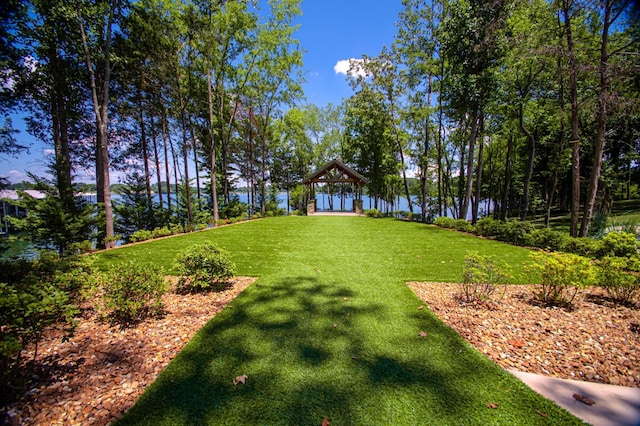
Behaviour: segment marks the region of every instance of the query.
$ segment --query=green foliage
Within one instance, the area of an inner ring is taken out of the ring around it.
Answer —
[[[588,238],[574,237],[566,237],[560,247],[561,251],[569,253],[573,253],[581,256],[593,258],[598,251],[600,246],[600,241]]]
[[[485,217],[478,220],[475,225],[475,230],[476,234],[486,237],[491,237],[497,235],[497,231],[503,222],[495,219],[491,217]]]
[[[222,205],[219,210],[219,217],[225,219],[229,219],[231,218],[245,215],[248,210],[248,204],[240,202],[238,197],[236,196],[231,199],[229,203]]]
[[[469,222],[463,219],[456,219],[453,224],[453,228],[459,231],[464,232],[473,233],[475,229],[473,225]]]
[[[524,238],[526,246],[540,248],[545,250],[556,251],[561,248],[566,238],[563,233],[547,228],[537,228],[532,230],[527,234],[525,234]]]
[[[89,287],[93,281],[94,272],[90,260],[84,257],[75,257],[61,258],[54,252],[41,252],[39,259],[31,260],[21,259],[0,262],[0,386],[1,394],[7,398],[12,397],[14,392],[23,385],[21,355],[26,345],[37,345],[47,329],[57,327],[66,331],[68,336],[73,331],[74,323],[73,318],[78,311],[74,303],[84,295],[83,291]]]
[[[599,246],[596,251],[595,256],[598,258],[609,256],[629,257],[638,255],[638,243],[635,234],[620,232],[609,232],[603,239],[599,241]]]
[[[449,229],[453,229],[455,224],[455,219],[448,217],[442,216],[435,219],[434,224],[435,225],[440,227]]]
[[[26,216],[22,218],[9,217],[10,222],[19,230],[24,231],[35,245],[40,248],[54,248],[61,254],[66,254],[73,243],[92,240],[95,223],[95,207],[89,203],[86,203],[80,199],[75,199],[72,204],[66,203],[60,197],[55,188],[44,181],[38,180],[38,185],[45,191],[46,195],[44,199],[36,199],[24,192],[20,192],[21,198],[18,204],[28,212]]]
[[[157,226],[163,222],[163,212],[158,205],[153,203],[147,195],[147,190],[144,176],[136,171],[134,171],[125,178],[121,193],[122,202],[114,202],[113,209],[117,215],[118,219],[115,225],[115,231],[127,238],[139,230],[150,230]]]
[[[97,309],[103,316],[111,321],[126,324],[140,321],[151,315],[161,312],[162,306],[161,296],[167,291],[168,287],[163,275],[162,269],[158,266],[127,261],[98,276],[98,287],[101,292],[100,296],[97,300]]]
[[[177,286],[178,292],[195,292],[205,290],[219,286],[224,287],[225,281],[234,276],[236,267],[229,257],[227,253],[217,247],[211,242],[194,245],[186,249],[178,254],[175,261],[174,266],[180,276]]]
[[[153,238],[153,236],[152,231],[144,230],[139,230],[130,235],[129,240],[132,242],[139,242],[148,240]]]
[[[619,303],[627,304],[631,304],[640,292],[640,258],[636,256],[632,258],[624,257],[607,256],[600,260],[597,270],[598,274],[598,283],[600,287],[604,288],[608,296]]]
[[[172,235],[171,231],[167,225],[163,227],[156,228],[151,231],[150,239],[151,238],[157,238],[164,237]],[[145,238],[148,239],[150,238]]]
[[[367,217],[374,218],[379,218],[385,216],[377,209],[374,208],[366,210],[365,209],[364,213]]]
[[[507,285],[511,277],[507,265],[499,265],[493,256],[484,256],[477,253],[470,253],[465,256],[463,271],[464,280],[462,286],[462,297],[465,302],[469,302],[484,301],[490,299],[496,288],[496,285],[502,284]]]
[[[590,260],[584,257],[569,253],[553,252],[532,252],[530,256],[535,263],[525,266],[525,269],[537,277],[542,284],[540,292],[535,292],[535,296],[543,303],[555,306],[570,306],[579,289],[592,284],[595,277],[595,272]]]
[[[497,239],[511,244],[523,246],[528,240],[528,235],[533,231],[534,227],[530,222],[515,220],[511,220],[506,222],[502,222],[497,228],[495,237]]]

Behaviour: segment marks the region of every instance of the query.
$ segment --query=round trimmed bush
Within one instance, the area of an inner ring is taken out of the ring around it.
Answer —
[[[187,293],[219,288],[224,288],[224,284],[235,275],[236,266],[231,260],[226,252],[218,248],[211,242],[201,244],[193,245],[177,255],[174,266],[181,277],[178,282],[177,287],[178,292],[183,292]]]

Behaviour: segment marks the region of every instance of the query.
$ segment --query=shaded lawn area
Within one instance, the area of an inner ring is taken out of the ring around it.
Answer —
[[[469,249],[493,255],[513,265],[517,282],[526,282],[519,265],[528,258],[528,250],[411,222],[353,217],[288,217],[267,219],[110,251],[98,257],[101,266],[127,259],[170,266],[176,253],[188,245],[210,239],[230,252],[238,267],[238,275],[253,275],[261,278],[212,320],[187,345],[118,424],[291,424],[320,425],[325,417],[334,425],[395,424],[581,424],[576,418],[535,393],[471,347],[425,308],[406,285],[405,281],[461,281],[463,257]],[[233,385],[234,377],[247,374],[246,384]],[[488,403],[499,404],[497,409],[487,408]]]

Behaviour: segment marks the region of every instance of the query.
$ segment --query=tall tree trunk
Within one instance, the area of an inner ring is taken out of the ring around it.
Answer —
[[[150,213],[152,210],[152,194],[150,174],[149,163],[148,144],[146,132],[146,127],[144,121],[144,111],[142,103],[141,96],[139,90],[137,94],[138,99],[138,103],[139,113],[138,117],[140,128],[141,147],[143,156],[144,170],[146,194]]]
[[[187,213],[187,223],[189,231],[193,229],[193,215],[191,195],[190,182],[188,167],[189,160],[188,155],[188,151],[189,143],[187,134],[187,130],[186,107],[180,84],[180,70],[178,65],[176,70],[178,82],[178,94],[180,106],[180,115],[182,138],[182,146],[184,166],[185,196],[185,202]]]
[[[504,221],[506,220],[508,215],[509,195],[511,190],[511,186],[513,162],[512,156],[513,148],[513,135],[510,134],[508,138],[507,151],[505,161],[504,184],[502,193],[501,206],[500,219]]]
[[[472,223],[475,224],[478,218],[478,212],[481,195],[482,183],[483,155],[484,145],[482,134],[483,134],[484,121],[484,117],[481,112],[479,119],[479,129],[480,141],[478,155],[478,163],[476,177],[476,193],[475,197],[473,201],[472,214]]]
[[[564,25],[567,40],[567,44],[569,60],[569,86],[571,106],[571,132],[572,160],[572,187],[571,212],[570,235],[574,237],[578,235],[578,227],[580,203],[580,149],[579,126],[579,113],[577,83],[577,66],[571,22],[571,10],[572,0],[562,0]]]
[[[600,83],[598,99],[597,131],[593,164],[590,177],[584,207],[584,211],[579,236],[587,236],[588,234],[593,213],[598,189],[598,185],[601,172],[602,160],[604,149],[606,130],[607,106],[607,102],[609,82],[608,67],[607,65],[609,57],[608,52],[608,35],[610,26],[616,18],[611,19],[613,0],[606,0],[604,3],[604,15],[603,28],[601,38],[599,71]]]
[[[521,214],[520,218],[522,221],[526,220],[529,212],[530,184],[533,175],[536,151],[536,140],[535,135],[528,130],[524,124],[524,117],[523,119],[524,111],[522,102],[519,106],[519,125],[520,129],[525,135],[529,143],[529,154],[527,168],[523,185],[523,190]]]
[[[473,192],[473,182],[475,147],[478,131],[479,113],[478,109],[474,109],[472,113],[471,131],[469,141],[469,147],[467,155],[466,180],[465,182],[466,188],[460,214],[460,219],[466,219],[468,213],[469,205]]]
[[[428,167],[429,139],[430,113],[427,113],[427,117],[425,118],[424,147],[421,162],[421,200],[422,222],[426,222],[427,216],[427,211],[426,213],[427,205]],[[430,108],[432,93],[432,75],[429,75],[428,79],[427,94],[427,104]],[[438,194],[438,202],[440,202],[440,194]],[[440,188],[440,184],[438,181],[438,191]]]
[[[216,153],[216,149],[214,129],[215,121],[214,122],[213,93],[211,73],[207,72],[208,103],[209,109],[209,125],[210,147],[210,154],[209,159],[210,163],[211,183],[213,217],[214,225],[217,225],[219,220],[219,210],[217,196],[217,184]]]
[[[167,118],[166,111],[166,107],[162,106],[161,112],[162,127],[161,125],[163,139],[165,162],[165,174],[167,189],[167,207],[170,211],[172,202],[171,197],[170,165],[169,148],[169,138]],[[176,171],[174,169],[174,174]]]
[[[158,192],[160,209],[164,209],[163,200],[163,191],[161,181],[161,173],[160,160],[157,143],[157,137],[156,132],[153,111],[150,116],[150,122],[152,137],[154,153],[154,160],[156,172],[157,180],[157,188]]]
[[[195,171],[196,179],[197,199],[200,200],[201,198],[201,187],[199,165],[197,149],[197,141],[195,135],[194,126],[190,117],[189,124],[190,131],[191,145],[193,150]]]
[[[111,73],[110,52],[113,21],[117,2],[113,1],[109,6],[109,11],[105,29],[105,38],[102,48],[103,62],[99,68],[102,87],[98,88],[96,75],[87,40],[80,1],[77,5],[77,15],[84,54],[89,76],[89,83],[91,91],[96,124],[96,164],[97,186],[97,201],[103,203],[105,218],[105,230],[104,247],[108,249],[114,247],[114,224],[110,188],[108,138],[108,120],[109,90]]]

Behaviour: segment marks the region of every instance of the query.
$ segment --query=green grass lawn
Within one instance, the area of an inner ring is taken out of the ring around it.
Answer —
[[[169,268],[176,253],[188,245],[211,240],[230,252],[240,275],[259,276],[259,280],[201,329],[118,424],[208,424],[249,425],[270,424],[320,425],[325,417],[334,425],[501,424],[581,424],[576,418],[535,393],[470,346],[427,309],[417,310],[421,303],[404,283],[409,280],[460,281],[464,254],[469,250],[493,255],[513,266],[517,282],[526,282],[519,265],[528,258],[528,250],[411,222],[353,217],[287,217],[261,220],[109,251],[97,256],[101,267],[127,259],[160,264]],[[246,384],[233,385],[234,377],[247,374]],[[499,404],[497,409],[486,408],[489,403]],[[545,419],[537,411],[548,414]]]

